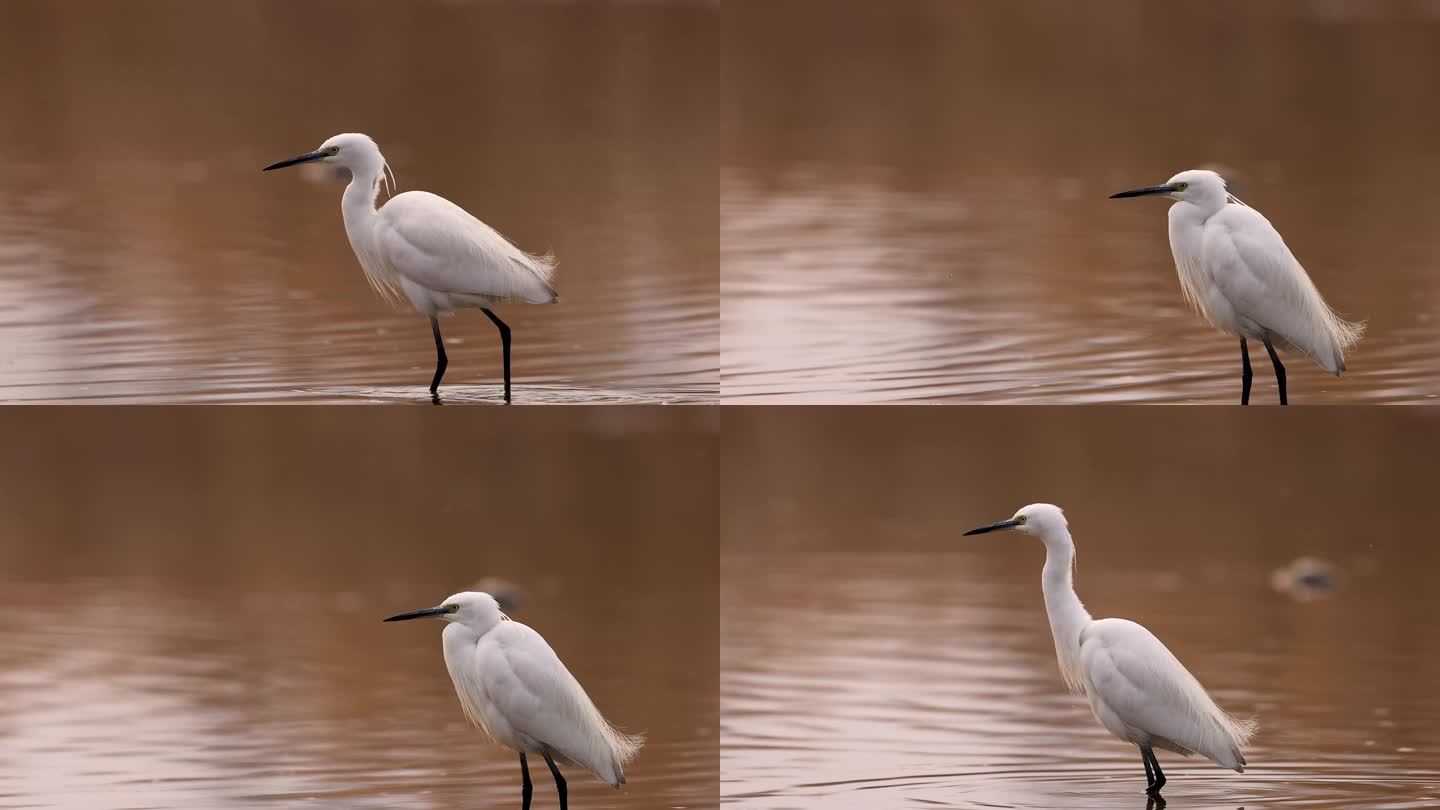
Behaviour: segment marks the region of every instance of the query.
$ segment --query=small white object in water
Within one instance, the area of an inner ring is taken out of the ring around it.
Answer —
[[[1336,588],[1336,568],[1330,563],[1317,557],[1303,556],[1283,567],[1271,573],[1271,583],[1273,588],[1294,598],[1298,601],[1310,601],[1327,597]]]

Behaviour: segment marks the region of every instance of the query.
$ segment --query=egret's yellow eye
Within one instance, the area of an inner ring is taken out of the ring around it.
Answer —
[[[1024,525],[1027,521],[1027,517],[1022,515],[1015,518],[1017,525]]]
[[[459,608],[458,604],[448,604],[444,606],[444,607],[448,613],[456,613]]]
[[[1184,182],[1178,182],[1172,187],[1176,191],[1184,191],[1188,187],[1188,183]]]
[[[325,152],[330,155],[334,155],[338,154],[339,148],[338,146],[331,146],[326,149]]]

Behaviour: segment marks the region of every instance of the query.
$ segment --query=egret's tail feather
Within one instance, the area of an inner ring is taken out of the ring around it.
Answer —
[[[623,769],[638,753],[645,743],[645,734],[627,734],[606,721],[603,733],[611,750],[614,761],[614,770],[615,780],[611,786],[618,787],[626,782]]]
[[[1343,352],[1359,341],[1365,332],[1366,324],[1362,321],[1351,322],[1342,318],[1331,310],[1329,314],[1331,336],[1335,343],[1334,362],[1335,368],[1333,372],[1337,377],[1345,369]]]
[[[1231,743],[1230,756],[1226,759],[1220,760],[1220,764],[1242,774],[1247,763],[1243,753],[1243,748],[1258,731],[1259,727],[1259,719],[1254,717],[1244,720],[1240,720],[1229,714],[1221,711],[1218,718]]]
[[[1328,307],[1316,291],[1314,295],[1318,326],[1308,338],[1298,338],[1273,332],[1271,336],[1281,348],[1308,356],[1329,373],[1339,376],[1346,368],[1344,357],[1345,352],[1359,341],[1365,332],[1366,324],[1362,321],[1347,321]]]
[[[531,303],[555,303],[559,301],[558,294],[552,286],[557,264],[553,252],[542,254],[532,254],[517,250],[524,261],[516,259],[518,263],[531,273],[540,284],[548,298],[538,297],[527,299]]]

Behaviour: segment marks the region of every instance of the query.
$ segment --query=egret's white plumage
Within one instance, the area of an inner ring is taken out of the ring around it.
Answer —
[[[266,170],[315,161],[330,163],[348,169],[352,177],[342,197],[342,215],[348,239],[371,286],[393,304],[407,299],[416,309],[430,317],[436,337],[438,364],[431,390],[436,391],[446,363],[436,317],[468,306],[483,309],[501,330],[505,359],[505,391],[509,401],[509,330],[488,308],[503,303],[551,304],[559,300],[551,284],[555,269],[554,256],[527,254],[490,227],[450,201],[429,192],[411,191],[395,195],[377,209],[376,202],[383,187],[392,174],[376,143],[367,135],[347,132],[328,139],[316,151],[268,166]]]
[[[407,191],[392,198],[378,210],[371,209],[375,218],[372,228],[352,224],[353,216],[346,215],[347,233],[358,256],[368,254],[361,262],[376,289],[394,301],[401,292],[417,309],[430,316],[466,307],[484,307],[505,303],[549,304],[558,301],[558,295],[550,285],[554,270],[553,257],[528,254],[513,245],[492,228],[442,197],[423,191]]]
[[[1212,170],[1187,170],[1176,175],[1163,185],[1112,195],[1116,198],[1151,195],[1165,196],[1175,201],[1168,211],[1170,245],[1185,298],[1213,326],[1236,337],[1266,341],[1305,354],[1325,370],[1338,376],[1345,368],[1344,353],[1361,338],[1365,325],[1340,318],[1329,306],[1273,225],[1259,212],[1228,193],[1224,179]],[[1277,361],[1277,374],[1283,391],[1283,368]],[[1248,400],[1248,380],[1243,398]]]
[[[1081,632],[1078,641],[1081,668],[1084,675],[1084,691],[1098,720],[1115,736],[1135,744],[1143,743],[1187,756],[1198,754],[1236,772],[1243,772],[1246,761],[1241,750],[1256,729],[1255,720],[1239,721],[1218,707],[1202,686],[1168,649],[1146,628],[1129,620],[1110,618],[1092,622]]]
[[[586,768],[614,788],[625,783],[624,767],[642,747],[644,737],[623,733],[608,722],[548,644],[534,629],[509,619],[489,593],[465,592],[450,596],[438,607],[388,617],[388,621],[437,616],[449,622],[442,634],[444,660],[466,717],[496,742],[522,755],[537,754]]]
[[[1032,504],[1021,509],[1010,519],[969,531],[967,535],[1012,528],[1039,537],[1047,549],[1041,588],[1062,675],[1071,692],[1085,695],[1098,721],[1117,738],[1141,747],[1143,757],[1153,747],[1186,755],[1199,754],[1224,767],[1242,772],[1246,763],[1242,749],[1258,727],[1254,720],[1240,721],[1219,708],[1198,681],[1156,637],[1139,624],[1118,618],[1093,620],[1075,592],[1073,582],[1075,550],[1062,509],[1049,504]],[[1163,775],[1150,786],[1155,793],[1164,782]]]

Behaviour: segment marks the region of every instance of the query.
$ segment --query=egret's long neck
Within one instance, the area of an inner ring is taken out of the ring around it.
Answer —
[[[342,212],[347,229],[354,241],[356,233],[367,233],[368,229],[356,228],[376,215],[375,201],[378,195],[381,168],[355,170],[342,198]]]
[[[1042,537],[1047,550],[1046,560],[1042,575],[1042,585],[1046,607],[1062,675],[1072,691],[1083,692],[1083,684],[1079,662],[1080,634],[1092,620],[1074,590],[1073,581],[1073,570],[1075,555],[1074,545],[1067,528],[1062,527]]]

